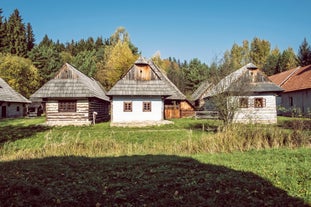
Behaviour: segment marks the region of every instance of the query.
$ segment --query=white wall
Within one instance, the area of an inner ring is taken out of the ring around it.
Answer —
[[[25,108],[23,103],[12,103],[4,102],[0,107],[0,118],[5,117],[3,114],[2,116],[2,109],[3,105],[5,108],[6,106],[6,118],[12,118],[23,117]],[[17,110],[17,107],[19,107],[19,110]]]
[[[136,121],[134,122],[151,121],[159,121],[163,120],[164,109],[164,105],[162,100],[161,97],[128,97],[114,96],[112,100],[112,122],[129,122]],[[132,102],[132,112],[124,112],[123,109],[123,105],[124,101],[128,102]],[[151,103],[151,112],[143,112],[143,102],[145,101],[150,101]]]
[[[244,122],[259,123],[277,123],[276,99],[276,98],[274,94],[262,94],[264,95],[250,96],[248,97],[249,101],[253,101],[254,98],[264,98],[266,101],[266,105],[262,108],[256,108],[252,106],[250,106],[247,108],[239,108],[235,115],[234,120],[234,122],[241,122],[246,123]]]

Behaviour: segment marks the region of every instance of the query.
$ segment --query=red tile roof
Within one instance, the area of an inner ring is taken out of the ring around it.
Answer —
[[[284,92],[289,92],[294,91],[307,89],[311,89],[311,64],[307,66],[294,68],[284,72],[270,76],[269,79],[276,84],[280,86],[284,89]]]

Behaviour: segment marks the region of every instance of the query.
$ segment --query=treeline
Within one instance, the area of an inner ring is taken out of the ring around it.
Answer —
[[[82,39],[81,40],[62,43],[58,41],[55,42],[46,35],[38,44],[35,44],[35,39],[32,28],[30,23],[24,24],[17,8],[7,19],[2,16],[2,11],[0,8],[0,76],[4,79],[16,90],[25,96],[28,97],[36,90],[53,77],[58,69],[66,62],[75,66],[83,73],[100,81],[108,91],[113,85],[132,64],[141,55],[138,48],[131,42],[128,32],[122,27],[118,28],[110,37],[103,39],[102,37]],[[291,47],[281,52],[278,48],[271,49],[271,45],[269,41],[260,39],[256,37],[250,42],[246,40],[240,45],[234,43],[232,48],[224,53],[223,57],[218,57],[209,65],[202,63],[199,59],[195,58],[189,61],[181,61],[175,58],[162,59],[159,54],[152,57],[155,63],[159,65],[166,73],[173,83],[185,94],[189,95],[199,86],[201,82],[207,80],[212,81],[212,77],[219,76],[224,76],[246,64],[252,62],[264,70],[268,76],[300,65],[301,66],[311,64],[311,49],[305,38],[299,48],[297,56]]]

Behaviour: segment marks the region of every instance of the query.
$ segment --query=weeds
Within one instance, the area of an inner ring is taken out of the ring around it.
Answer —
[[[305,124],[298,124],[296,120],[292,122],[286,121],[282,121],[282,126],[278,125],[253,125],[233,124],[228,126],[217,132],[202,131],[202,129],[216,128],[216,124],[202,120],[201,121],[188,119],[182,120],[175,120],[176,125],[148,128],[123,128],[111,127],[106,123],[99,124],[95,126],[85,127],[72,127],[74,126],[63,127],[45,128],[39,125],[29,125],[25,126],[15,125],[18,136],[14,134],[6,135],[6,139],[13,136],[11,140],[3,143],[0,154],[0,158],[5,160],[10,159],[16,159],[34,157],[41,157],[63,155],[88,156],[96,157],[100,156],[144,154],[186,154],[207,153],[244,151],[284,147],[289,148],[293,148],[305,146],[310,148],[311,138],[311,132],[305,128]],[[31,133],[27,131],[23,133],[25,128],[30,129],[35,129]],[[10,126],[0,126],[3,128]]]

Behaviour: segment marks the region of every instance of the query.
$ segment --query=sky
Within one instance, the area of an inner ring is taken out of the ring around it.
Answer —
[[[291,46],[296,53],[304,38],[311,44],[311,23],[310,18],[311,0],[180,0],[86,0],[0,0],[0,7],[3,11],[3,16],[7,18],[13,13],[14,9],[18,9],[25,24],[31,23],[37,44],[41,41],[45,34],[55,41],[59,40],[63,43],[93,37],[94,39],[98,37],[109,38],[120,25],[129,33],[131,41],[139,50],[144,57],[151,58],[155,53],[160,52],[162,58],[174,57],[182,61],[197,58],[203,62],[209,64],[220,59],[226,50],[230,50],[234,43],[242,45],[243,40],[251,41],[256,37],[267,40],[271,43],[271,49],[277,47],[282,51]]]

